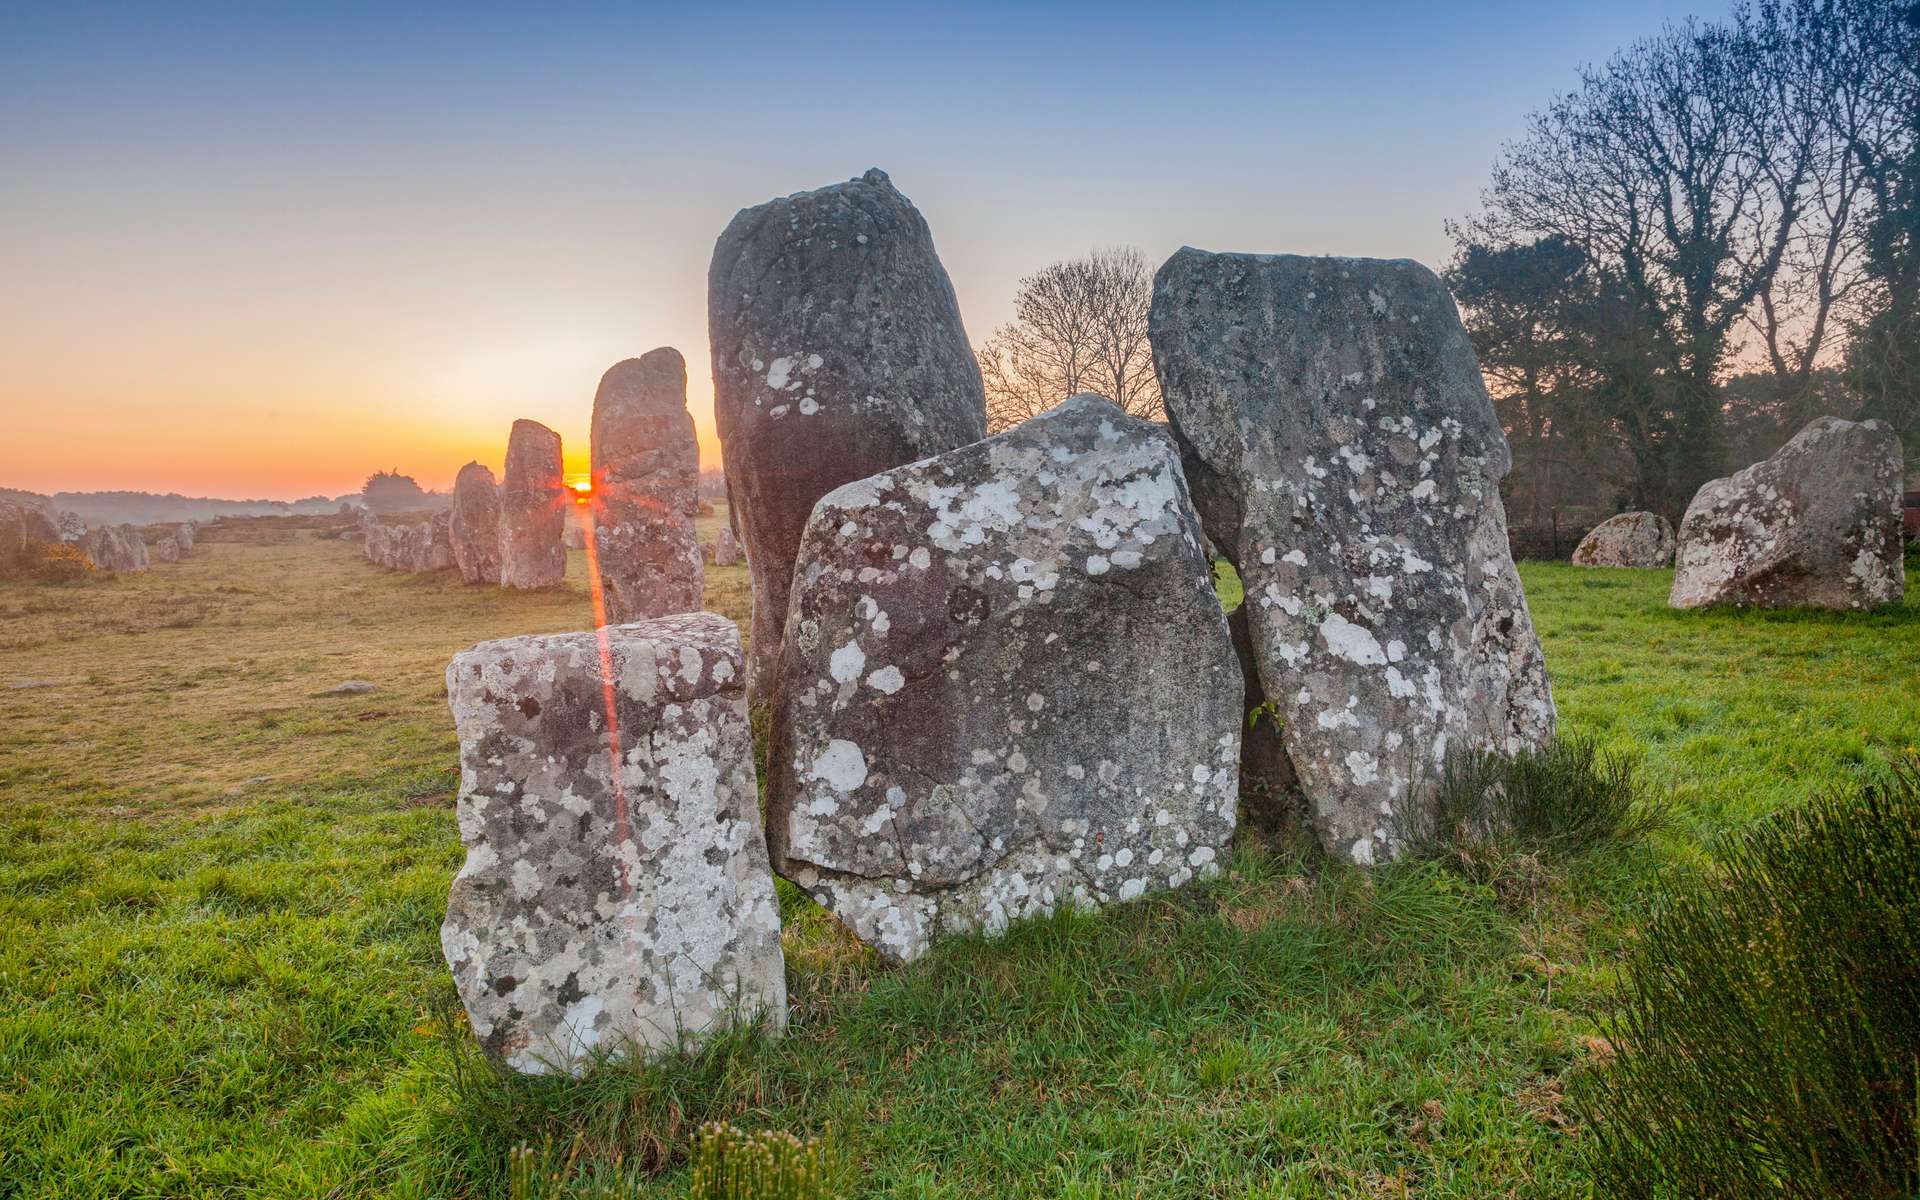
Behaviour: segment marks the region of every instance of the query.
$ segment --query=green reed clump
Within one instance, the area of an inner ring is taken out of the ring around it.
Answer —
[[[1616,1054],[1575,1089],[1578,1106],[1590,1128],[1594,1169],[1604,1195],[1715,1197],[1850,1197],[1910,1200],[1920,1192],[1920,884],[1920,759],[1900,766],[1883,782],[1835,793],[1767,820],[1725,840],[1713,871],[1671,881],[1651,923],[1629,956],[1627,982],[1609,1033]]]
[[[1482,750],[1450,753],[1427,803],[1407,808],[1397,820],[1400,839],[1412,856],[1447,860],[1476,882],[1489,883],[1514,876],[1519,865],[1584,852],[1602,843],[1639,837],[1659,822],[1663,811],[1641,784],[1629,759],[1600,751],[1591,740],[1570,738],[1508,756]]]
[[[726,1122],[704,1125],[694,1140],[689,1200],[829,1200],[834,1194],[835,1163],[826,1142],[775,1131],[746,1132]]]

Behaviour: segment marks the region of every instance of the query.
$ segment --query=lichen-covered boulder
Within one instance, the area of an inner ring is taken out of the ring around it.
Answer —
[[[150,559],[147,548],[137,528],[129,524],[123,523],[116,525],[104,525],[89,529],[80,544],[82,552],[96,568],[125,573],[136,573],[149,569]]]
[[[717,566],[736,566],[743,560],[743,554],[738,541],[729,527],[722,527],[716,535],[713,546],[713,563]]]
[[[699,610],[704,596],[704,564],[693,526],[698,505],[699,459],[693,420],[686,406],[686,366],[678,350],[661,347],[637,359],[624,360],[606,371],[595,395],[591,432],[592,490],[591,514],[607,621],[617,624],[641,618]]]
[[[483,643],[454,657],[445,679],[461,747],[460,832],[467,856],[451,890],[441,943],[478,1041],[494,1059],[520,1072],[577,1072],[599,1055],[690,1048],[736,1019],[785,1025],[786,1007],[779,913],[761,825],[738,630],[720,615],[693,613],[574,634],[533,636]]]
[[[185,557],[191,554],[195,544],[196,527],[194,522],[182,522],[176,527],[173,535],[180,556]]]
[[[1878,420],[1855,422],[1828,416],[1815,419],[1770,458],[1702,486],[1689,505],[1681,525],[1670,604],[1682,610],[1713,605],[1863,609],[1900,602],[1904,593],[1901,523],[1902,445],[1890,425]]]
[[[179,561],[181,554],[175,535],[170,534],[157,539],[148,547],[150,562],[175,563]]]
[[[716,418],[734,517],[748,555],[753,595],[749,692],[758,698],[778,657],[793,567],[803,529],[816,501],[834,487],[980,439],[985,433],[984,393],[979,368],[925,220],[881,171],[872,170],[849,182],[777,199],[739,213],[717,241],[709,277],[709,317]]]
[[[562,541],[569,499],[564,481],[561,437],[538,422],[523,419],[514,421],[509,440],[500,495],[501,519],[501,585],[528,590],[560,585],[565,575],[566,553]]]
[[[450,514],[449,533],[454,561],[465,581],[471,584],[499,584],[501,568],[500,536],[501,514],[497,484],[491,470],[475,461],[461,468],[456,478]]]
[[[1670,566],[1675,558],[1675,535],[1671,524],[1663,517],[1646,510],[1618,514],[1592,529],[1574,550],[1571,561],[1575,565],[1597,567],[1658,568]]]
[[[943,932],[985,930],[1065,904],[1093,905],[1178,885],[1223,861],[1236,823],[1241,681],[1174,447],[1164,431],[1095,396],[1081,396],[1002,435],[840,487],[817,504],[802,541],[774,697],[768,800],[769,838],[776,866],[892,959],[913,959]]]
[[[1449,750],[1475,748],[1511,753],[1551,737],[1554,712],[1539,644],[1510,555],[1498,486],[1510,457],[1452,299],[1432,272],[1414,262],[1208,253],[1186,248],[1156,274],[1149,332],[1169,417],[1207,534],[1238,569],[1244,585],[1250,638],[1263,692],[1278,709],[1285,745],[1319,839],[1328,850],[1364,864],[1390,857],[1428,809]]]

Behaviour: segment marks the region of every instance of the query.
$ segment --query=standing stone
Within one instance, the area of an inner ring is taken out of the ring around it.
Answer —
[[[501,583],[508,587],[530,589],[558,586],[565,575],[566,555],[562,542],[568,499],[563,477],[561,440],[558,434],[536,422],[523,419],[514,422],[509,440],[501,492]]]
[[[464,580],[471,584],[499,584],[501,569],[500,536],[500,501],[494,477],[489,468],[471,461],[457,474],[450,514],[450,535],[454,560]]]
[[[194,548],[196,528],[194,522],[184,522],[176,526],[173,536],[181,557],[189,556]]]
[[[63,511],[58,514],[57,535],[60,542],[71,544],[77,544],[83,540],[87,531],[87,526],[84,520],[78,513]]]
[[[778,657],[794,563],[803,528],[816,501],[836,486],[978,440],[985,434],[984,387],[954,294],[922,216],[877,168],[849,182],[779,199],[739,212],[718,240],[709,275],[709,314],[716,415],[730,497],[751,568],[753,600],[749,694],[762,697]]]
[[[1770,458],[1701,487],[1683,517],[1670,605],[1684,609],[1715,605],[1860,609],[1898,603],[1904,594],[1901,530],[1902,446],[1892,427],[1880,420],[1856,422],[1825,416],[1815,419]]]
[[[592,424],[592,518],[607,620],[614,624],[700,609],[704,591],[704,566],[693,524],[698,504],[699,460],[693,420],[686,406],[686,367],[679,351],[662,347],[612,366],[604,375],[595,396]]]
[[[455,565],[453,550],[451,526],[452,515],[450,509],[440,509],[435,511],[431,518],[419,526],[421,544],[415,571],[434,571],[450,569]]]
[[[715,566],[732,566],[740,563],[743,556],[739,542],[730,528],[723,526],[718,532],[714,540],[713,561]]]
[[[584,550],[586,545],[585,527],[584,520],[570,520],[566,526],[563,538],[563,546],[569,550]]]
[[[1597,567],[1659,568],[1672,565],[1675,551],[1675,536],[1671,524],[1663,517],[1651,512],[1638,511],[1618,514],[1592,529],[1574,551],[1571,560],[1574,565]]]
[[[179,561],[181,553],[175,536],[171,534],[157,539],[149,548],[150,561],[165,563],[174,563]]]
[[[0,504],[8,505],[18,513],[18,520],[26,538],[39,542],[54,542],[60,540],[64,526],[63,516],[50,497],[21,489],[0,488]]]
[[[1392,857],[1407,827],[1426,814],[1448,751],[1481,748],[1509,754],[1551,738],[1554,712],[1539,644],[1509,552],[1498,484],[1510,465],[1509,452],[1451,298],[1434,274],[1414,262],[1207,253],[1186,248],[1174,255],[1156,275],[1149,329],[1169,417],[1207,533],[1242,574],[1253,651],[1264,694],[1280,707],[1285,744],[1323,846],[1363,864]]]
[[[40,536],[42,526],[29,509],[15,502],[0,499],[0,566],[7,566],[24,554],[32,543],[48,540]]]
[[[691,1046],[738,1016],[784,1027],[786,1006],[779,912],[767,861],[743,688],[743,655],[737,627],[714,613],[693,613],[583,633],[524,637],[481,644],[454,657],[445,680],[461,746],[460,832],[468,856],[452,887],[441,943],[475,1032],[486,1052],[517,1071],[578,1073],[595,1055],[635,1044],[645,1052]]]
[[[1219,869],[1235,828],[1242,683],[1173,444],[1163,430],[1086,394],[1001,435],[837,488],[816,506],[802,542],[774,697],[767,818],[775,866],[891,959],[911,960],[945,932],[988,930],[1062,904],[1096,905],[1166,888]]]
[[[81,543],[82,552],[93,565],[100,569],[126,573],[137,573],[148,569],[150,560],[147,548],[138,530],[130,524],[123,523],[116,525],[103,525],[89,530]]]

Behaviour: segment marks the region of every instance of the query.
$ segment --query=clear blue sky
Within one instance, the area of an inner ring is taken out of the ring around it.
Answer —
[[[594,381],[611,361],[669,343],[688,356],[694,412],[712,447],[703,290],[712,241],[737,208],[883,166],[928,217],[976,343],[1007,316],[1018,276],[1094,245],[1135,244],[1155,261],[1179,247],[1446,258],[1442,220],[1469,212],[1500,145],[1587,64],[1689,12],[1716,18],[1727,6],[1630,0],[1613,4],[974,5],[961,10],[882,5],[470,6],[5,4],[0,14],[0,409],[24,438],[0,444],[0,485],[291,495],[346,490],[372,467],[398,465],[440,485],[470,456],[497,463],[510,419],[528,415],[556,426],[581,458]]]

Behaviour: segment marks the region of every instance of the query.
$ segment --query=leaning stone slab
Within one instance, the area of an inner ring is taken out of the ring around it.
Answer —
[[[1587,534],[1573,552],[1571,560],[1574,565],[1594,567],[1659,568],[1670,566],[1673,562],[1676,542],[1672,526],[1665,518],[1651,512],[1639,511],[1618,514],[1597,526]]]
[[[471,584],[499,584],[501,568],[500,534],[501,514],[498,490],[492,471],[477,462],[471,462],[460,469],[456,478],[450,517],[449,533],[454,561],[465,581]]]
[[[501,584],[510,588],[532,589],[556,586],[565,578],[566,554],[562,541],[568,500],[564,481],[560,435],[535,421],[515,420],[509,441],[500,496],[501,518]]]
[[[709,314],[716,415],[733,513],[747,552],[753,595],[749,692],[762,697],[778,655],[795,556],[814,502],[839,485],[975,441],[985,435],[984,394],[978,365],[925,220],[878,169],[848,182],[778,199],[740,212],[718,239],[709,275]]]
[[[1245,587],[1250,639],[1263,693],[1280,709],[1284,740],[1319,839],[1328,850],[1365,864],[1393,856],[1406,825],[1426,809],[1448,751],[1475,747],[1510,753],[1550,738],[1555,716],[1539,645],[1508,547],[1498,483],[1509,467],[1509,452],[1451,298],[1433,273],[1413,262],[1207,253],[1187,248],[1176,253],[1156,274],[1149,329],[1169,417],[1206,532],[1238,569]]]
[[[681,354],[670,347],[613,365],[604,375],[595,396],[591,434],[592,504],[597,562],[603,586],[606,616],[610,624],[700,609],[704,591],[704,565],[693,526],[698,506],[699,457],[693,421],[686,405],[686,368]]]
[[[800,551],[774,698],[768,814],[775,865],[891,959],[912,960],[946,932],[1001,929],[1008,921],[1069,904],[1093,906],[1171,887],[1219,868],[1235,829],[1242,683],[1173,444],[1162,428],[1129,417],[1105,398],[1081,395],[1005,434],[840,487],[815,506]]]
[[[1879,420],[1854,422],[1828,416],[1817,418],[1770,458],[1703,486],[1690,503],[1681,526],[1670,606],[1685,609],[1716,605],[1861,609],[1899,603],[1905,593],[1902,548],[1902,445],[1890,426]]]
[[[578,1072],[601,1055],[690,1048],[736,1019],[763,1019],[776,1030],[785,1024],[786,1006],[779,914],[763,838],[743,686],[744,655],[733,623],[712,613],[693,613],[576,634],[524,637],[481,644],[454,657],[446,683],[461,747],[460,833],[468,855],[452,886],[442,946],[479,1043],[499,1062],[526,1073]]]

